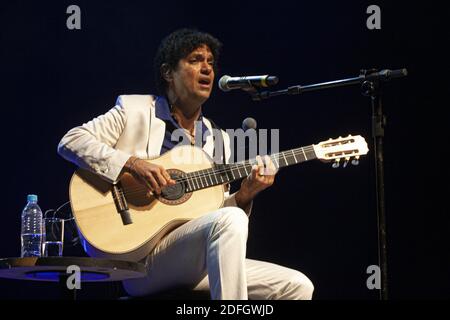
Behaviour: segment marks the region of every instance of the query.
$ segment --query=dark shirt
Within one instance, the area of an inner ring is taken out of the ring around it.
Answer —
[[[190,140],[184,132],[183,133],[185,138],[181,139],[180,137],[180,141],[172,141],[172,133],[177,129],[182,129],[172,115],[170,109],[168,101],[165,97],[160,96],[156,98],[155,107],[155,116],[161,120],[165,122],[166,126],[164,139],[161,148],[161,155],[184,141],[185,142]],[[201,129],[196,122],[195,132],[196,142],[198,138],[201,133],[202,148],[204,145],[206,140],[206,136],[210,134],[208,129],[204,122],[202,113],[197,121],[201,121]]]

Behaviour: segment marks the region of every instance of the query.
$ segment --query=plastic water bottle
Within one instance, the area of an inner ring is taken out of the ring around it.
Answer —
[[[28,203],[23,210],[21,218],[21,257],[39,257],[42,255],[43,229],[43,217],[42,212],[40,208],[37,203],[37,195],[28,195],[27,198]]]

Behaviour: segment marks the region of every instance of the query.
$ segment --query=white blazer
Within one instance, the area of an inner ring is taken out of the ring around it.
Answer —
[[[73,128],[64,135],[58,146],[58,153],[64,158],[87,170],[94,172],[104,179],[111,183],[116,183],[124,165],[131,156],[147,159],[159,156],[165,133],[165,122],[155,116],[155,108],[156,96],[150,95],[120,95],[115,106],[107,112],[80,126]],[[208,135],[202,150],[212,157],[214,148],[214,140],[212,135]],[[228,160],[231,156],[230,139],[227,133],[222,130],[225,149],[225,156]],[[237,206],[234,198],[235,194],[230,195],[226,191],[224,206]],[[209,120],[203,117],[204,123],[212,133],[212,127]],[[246,214],[250,214],[251,209]]]

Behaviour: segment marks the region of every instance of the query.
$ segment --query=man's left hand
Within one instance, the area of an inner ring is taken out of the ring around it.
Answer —
[[[263,158],[259,156],[256,157],[257,164],[253,165],[251,174],[247,178],[242,181],[240,189],[236,195],[236,200],[240,207],[247,206],[253,199],[258,193],[272,185],[274,181],[277,170],[270,157],[266,155]]]

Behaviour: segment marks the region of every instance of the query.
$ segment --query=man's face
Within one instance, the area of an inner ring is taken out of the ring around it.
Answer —
[[[213,67],[214,63],[214,58],[208,46],[202,45],[193,51],[186,57],[180,60],[176,69],[171,72],[172,78],[169,85],[174,92],[177,98],[184,101],[192,101],[201,104],[205,102],[209,97],[213,86],[214,76],[214,71]]]

